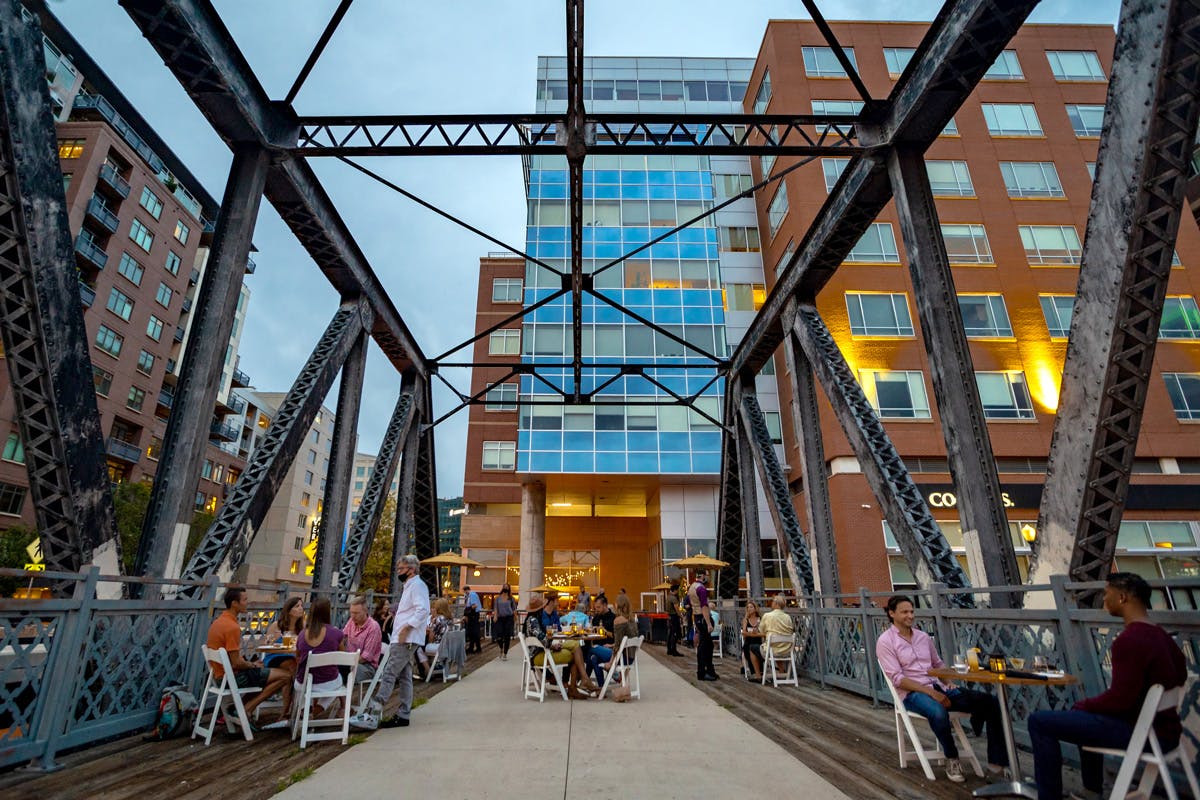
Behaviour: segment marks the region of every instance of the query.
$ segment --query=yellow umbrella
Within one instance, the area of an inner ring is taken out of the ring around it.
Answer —
[[[458,554],[451,550],[449,550],[435,556],[422,560],[421,564],[426,566],[445,567],[465,566],[470,567],[482,567],[482,563]]]
[[[545,584],[542,584],[529,590],[532,592],[539,592],[558,591],[556,588]]]
[[[669,590],[672,585],[670,582],[665,581],[653,587],[652,586],[652,591]]]
[[[719,568],[729,566],[729,563],[721,560],[710,557],[701,553],[697,553],[696,555],[683,558],[670,563],[669,566],[683,568],[695,568],[706,567]]]

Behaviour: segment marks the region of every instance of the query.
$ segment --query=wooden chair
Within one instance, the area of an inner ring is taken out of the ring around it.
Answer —
[[[301,690],[298,694],[294,714],[292,736],[293,740],[299,736],[301,749],[305,749],[308,743],[314,741],[341,739],[342,745],[348,742],[354,680],[344,680],[337,689],[319,690],[314,688],[312,674],[314,668],[325,666],[348,667],[351,675],[357,670],[359,651],[310,654],[307,659]],[[311,712],[313,700],[327,700],[341,703],[339,718],[320,718],[312,716]],[[314,734],[312,728],[337,727],[341,730]]]
[[[1170,763],[1178,761],[1187,779],[1193,798],[1200,798],[1200,786],[1183,738],[1175,749],[1165,753],[1153,729],[1153,720],[1158,712],[1171,709],[1179,709],[1185,697],[1185,684],[1165,692],[1161,684],[1155,684],[1148,691],[1126,749],[1087,747],[1082,749],[1106,755],[1123,757],[1110,797],[1124,799],[1128,794],[1137,766],[1141,763],[1145,765],[1136,796],[1149,798],[1161,774],[1168,800],[1177,800],[1178,796],[1170,771]]]
[[[232,706],[245,739],[249,741],[253,739],[253,733],[242,700],[242,695],[262,692],[262,687],[239,688],[233,678],[234,673],[226,651],[222,648],[211,649],[202,644],[202,653],[209,671],[205,687],[200,698],[192,738],[204,732],[205,746],[209,745],[216,726],[217,720],[225,710],[223,700],[228,697]],[[215,697],[214,708],[207,729],[202,724],[205,705],[210,694]],[[236,729],[231,714],[224,713],[228,733],[235,733]],[[219,679],[214,676],[213,662],[218,663],[223,669],[223,675]]]
[[[925,718],[911,713],[904,706],[895,687],[881,667],[883,682],[888,688],[894,705],[898,753],[901,768],[906,768],[910,758],[916,756],[928,780],[937,780],[930,761],[945,761],[945,755],[935,737],[935,750],[926,750],[917,733],[913,721],[914,716]],[[963,712],[950,712],[950,723],[960,751],[960,757],[970,763],[976,775],[982,778],[983,770],[967,738],[960,721],[971,716]],[[906,737],[914,749],[909,750],[906,744]]]
[[[763,662],[761,684],[765,686],[769,674],[773,687],[788,685],[798,686],[798,672],[795,657],[795,649],[794,636],[788,636],[780,634],[768,634],[765,638],[761,649]],[[777,653],[772,644],[789,644],[786,654]],[[778,674],[778,667],[781,663],[786,665],[785,674],[781,679]]]
[[[622,684],[630,689],[630,697],[640,699],[640,676],[637,660],[644,637],[638,636],[633,638],[623,637],[620,645],[614,652],[612,664],[607,673],[597,699],[603,699],[615,676],[619,675]]]

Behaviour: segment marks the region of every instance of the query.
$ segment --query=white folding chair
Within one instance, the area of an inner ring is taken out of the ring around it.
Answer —
[[[230,700],[245,739],[249,741],[253,739],[253,733],[241,699],[243,694],[256,694],[262,691],[262,687],[239,688],[233,678],[234,673],[226,651],[222,648],[211,649],[202,644],[201,650],[209,671],[205,687],[200,699],[192,738],[203,732],[206,746],[210,744],[218,719],[224,711],[223,701],[227,696]],[[214,707],[207,729],[202,724],[205,705],[210,694],[216,697]],[[236,730],[231,714],[224,713],[227,731],[234,734]],[[215,678],[213,671],[213,662],[217,662],[223,669],[223,676],[219,679]]]
[[[307,659],[302,685],[294,709],[292,736],[293,740],[299,736],[301,749],[305,749],[308,742],[341,739],[342,745],[348,742],[354,680],[343,680],[338,688],[321,691],[313,688],[312,669],[324,666],[348,667],[351,675],[357,670],[359,651],[310,654]],[[328,700],[332,702],[341,702],[340,718],[316,718],[311,715],[313,700]],[[337,727],[341,730],[314,734],[311,729],[321,727]]]
[[[794,636],[788,636],[780,634],[767,634],[761,649],[763,661],[761,685],[765,685],[769,674],[773,687],[788,685],[798,686],[798,673],[795,658]],[[786,654],[777,653],[772,644],[789,644]],[[786,668],[782,679],[778,674],[778,667],[780,663],[786,664]]]
[[[461,680],[462,673],[459,656],[465,652],[465,631],[461,629],[454,629],[444,634],[442,641],[427,668],[426,682],[432,682],[435,670],[441,672],[443,684],[450,679]]]
[[[1125,749],[1093,747],[1082,748],[1091,752],[1123,757],[1110,797],[1123,799],[1127,796],[1138,764],[1143,762],[1145,766],[1136,796],[1149,798],[1160,774],[1169,800],[1177,800],[1178,796],[1170,771],[1171,762],[1178,761],[1185,775],[1194,798],[1200,798],[1200,788],[1183,736],[1175,749],[1165,753],[1153,729],[1153,720],[1158,712],[1174,708],[1178,710],[1184,700],[1186,684],[1167,691],[1159,684],[1155,684],[1148,691],[1131,736],[1129,744]]]
[[[565,670],[570,667],[570,663],[554,664],[551,651],[536,638],[528,637],[521,642],[527,664],[523,684],[524,698],[529,699],[536,699],[544,703],[549,673],[553,673],[557,680],[557,686],[564,701],[568,700],[565,685]],[[539,652],[543,654],[543,661],[541,665],[534,664],[534,659]]]
[[[912,720],[914,715],[905,708],[895,687],[881,667],[883,682],[888,688],[893,702],[900,767],[905,769],[910,758],[915,756],[921,765],[925,775],[930,780],[937,780],[930,761],[945,761],[945,755],[939,742],[935,739],[935,750],[926,750],[919,737]],[[984,773],[960,721],[971,716],[964,712],[950,712],[950,721],[953,733],[958,743],[961,758],[970,763],[976,775],[982,777]],[[914,749],[909,750],[905,742],[906,736]]]
[[[389,659],[391,650],[390,646],[385,644],[383,648],[380,660],[374,673],[368,681],[355,681],[355,687],[359,694],[359,701],[354,715],[362,715],[366,710],[369,703],[375,692],[377,686]]]
[[[640,675],[637,659],[644,637],[638,636],[633,638],[623,637],[620,645],[614,652],[613,659],[597,699],[603,699],[615,676],[619,675],[622,684],[630,689],[630,697],[640,699]]]
[[[718,621],[715,625],[712,635],[713,639],[713,657],[723,659],[723,623]]]

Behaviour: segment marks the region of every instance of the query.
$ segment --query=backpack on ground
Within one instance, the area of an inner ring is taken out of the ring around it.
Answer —
[[[148,741],[160,741],[186,734],[194,722],[198,706],[195,698],[185,685],[172,685],[163,690],[156,718],[151,731],[143,738]]]

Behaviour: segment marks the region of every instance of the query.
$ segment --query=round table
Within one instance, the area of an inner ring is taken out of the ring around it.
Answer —
[[[1036,786],[1022,778],[1008,708],[1008,698],[1007,687],[1011,685],[1032,686],[1062,686],[1078,683],[1077,677],[1065,674],[1048,677],[1018,677],[986,670],[971,670],[961,672],[953,668],[945,667],[930,670],[926,673],[944,683],[959,682],[996,685],[1001,714],[1001,718],[1012,781],[991,784],[973,791],[973,797],[1023,797],[1037,800]]]

